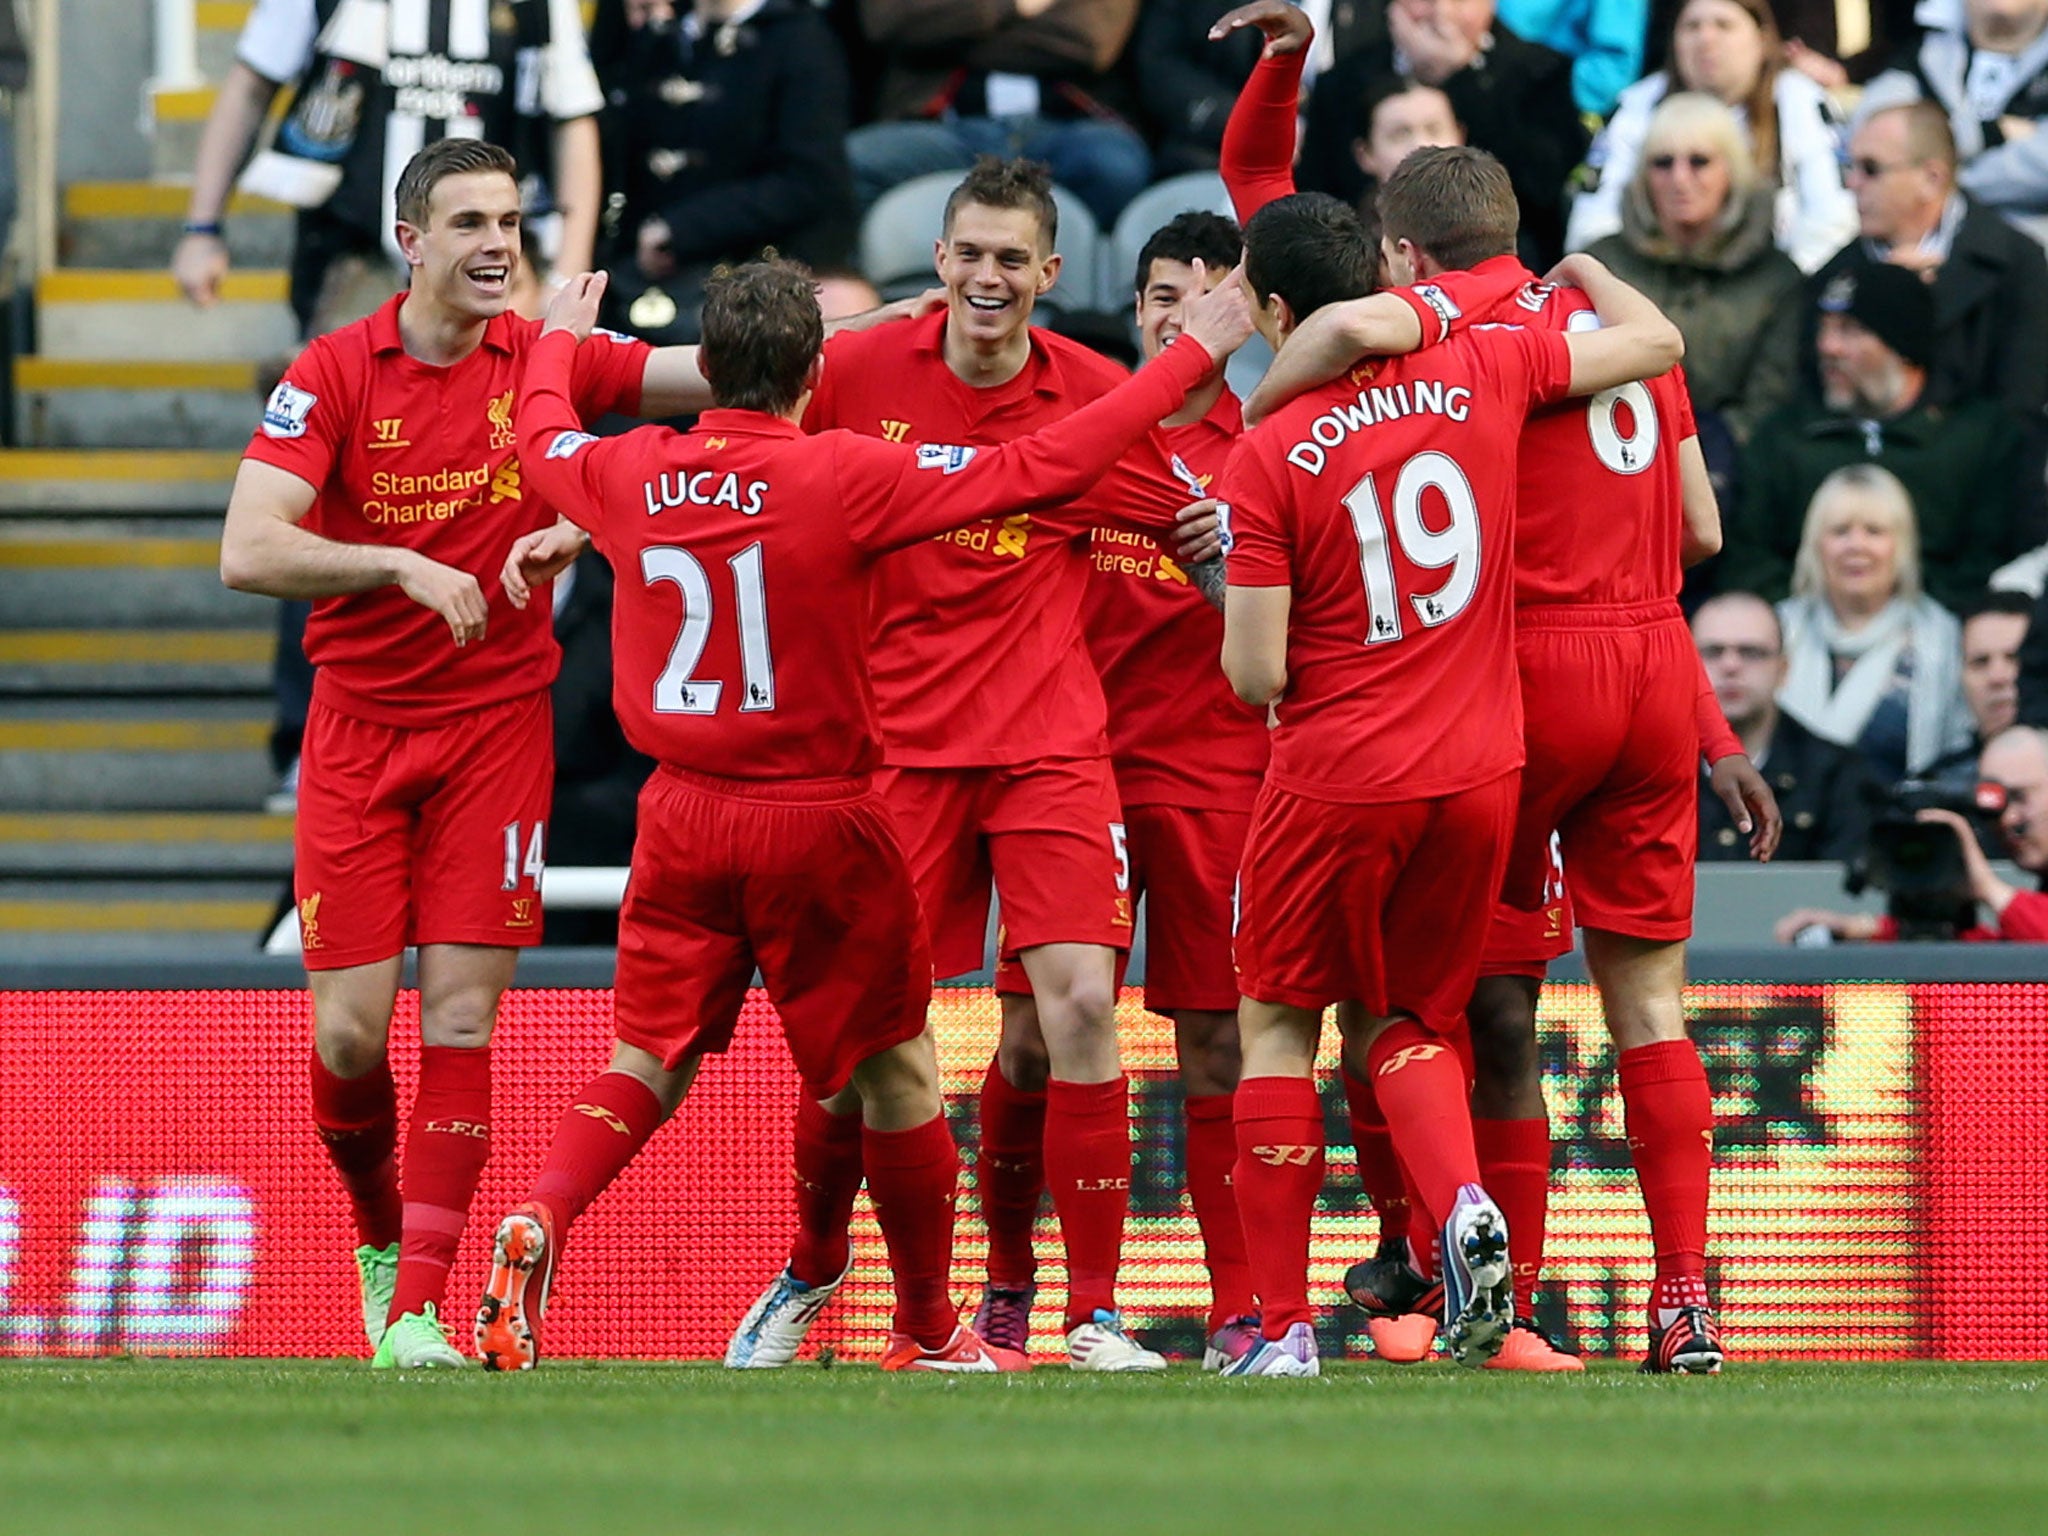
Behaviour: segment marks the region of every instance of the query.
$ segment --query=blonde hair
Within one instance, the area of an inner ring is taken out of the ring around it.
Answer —
[[[1673,151],[1674,146],[1703,143],[1721,156],[1728,169],[1731,185],[1730,203],[1740,203],[1759,183],[1756,158],[1747,137],[1731,109],[1717,98],[1704,92],[1683,91],[1664,97],[1650,119],[1636,174],[1637,181],[1647,186],[1649,161],[1658,154]]]
[[[1793,570],[1792,594],[1825,601],[1825,578],[1819,550],[1824,529],[1835,504],[1845,498],[1865,497],[1876,503],[1890,523],[1895,542],[1896,595],[1908,601],[1916,600],[1922,592],[1920,555],[1916,514],[1910,494],[1895,475],[1876,464],[1858,463],[1835,470],[1822,481],[1810,501]]]

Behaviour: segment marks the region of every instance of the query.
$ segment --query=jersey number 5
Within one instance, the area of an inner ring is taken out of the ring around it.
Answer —
[[[1391,529],[1373,473],[1365,475],[1344,498],[1359,545],[1368,616],[1367,645],[1401,640],[1404,615],[1390,544],[1390,535],[1410,564],[1427,570],[1450,569],[1448,579],[1429,593],[1408,594],[1407,605],[1426,628],[1454,619],[1470,602],[1478,586],[1481,564],[1480,526],[1476,500],[1462,468],[1446,454],[1433,451],[1417,454],[1403,465],[1394,482]],[[1448,520],[1442,529],[1430,528],[1423,516],[1424,493],[1439,492]]]
[[[654,546],[641,551],[641,568],[646,585],[669,581],[679,589],[683,604],[682,625],[655,686],[654,709],[659,713],[710,715],[717,712],[725,686],[723,682],[697,680],[693,675],[709,640],[714,604],[709,575],[695,556],[681,546]],[[763,547],[757,541],[727,561],[734,578],[741,652],[743,712],[769,711],[775,709],[775,682],[763,569]]]

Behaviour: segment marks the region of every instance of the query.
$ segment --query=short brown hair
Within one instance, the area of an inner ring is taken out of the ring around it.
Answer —
[[[1874,118],[1889,110],[1902,115],[1907,153],[1914,164],[1939,163],[1945,167],[1953,180],[1959,162],[1958,153],[1951,122],[1947,110],[1936,101],[1922,98],[1871,114]]]
[[[1473,147],[1427,147],[1412,151],[1388,177],[1379,191],[1379,214],[1384,237],[1398,243],[1406,239],[1446,269],[1458,271],[1515,251],[1520,211],[1508,173],[1491,154]]]
[[[700,364],[718,406],[777,414],[789,412],[803,395],[806,375],[823,345],[823,323],[811,272],[801,264],[780,258],[752,262],[716,272],[706,281],[701,323]]]
[[[966,176],[949,195],[943,213],[942,234],[949,237],[958,208],[968,204],[1001,209],[1024,209],[1034,214],[1039,224],[1042,250],[1049,253],[1057,248],[1058,214],[1049,167],[1028,159],[1003,160],[990,154],[979,157]]]
[[[512,155],[501,147],[481,140],[450,137],[435,142],[418,151],[404,167],[397,184],[395,196],[397,219],[422,230],[428,226],[432,190],[440,181],[450,176],[491,172],[501,173],[518,182],[517,164]]]

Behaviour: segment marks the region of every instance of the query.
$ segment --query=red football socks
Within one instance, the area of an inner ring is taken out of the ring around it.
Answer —
[[[1341,1072],[1362,1189],[1378,1215],[1381,1242],[1404,1239],[1409,1235],[1412,1209],[1408,1183],[1393,1146],[1392,1139],[1370,1084],[1356,1077],[1346,1065]]]
[[[1415,1219],[1422,1219],[1422,1231],[1433,1235],[1449,1216],[1461,1185],[1479,1180],[1464,1071],[1454,1047],[1410,1019],[1400,1019],[1381,1033],[1367,1050],[1367,1064],[1375,1096],[1388,1125],[1397,1154],[1425,1208],[1411,1214],[1411,1242],[1414,1246]]]
[[[490,1152],[491,1048],[422,1047],[418,1087],[405,1145],[403,1227],[395,1293],[386,1321],[444,1303],[447,1275],[455,1257],[478,1182]]]
[[[1322,1186],[1325,1162],[1322,1108],[1312,1079],[1288,1077],[1263,1077],[1242,1079],[1233,1100],[1237,1154],[1234,1176],[1264,1337],[1280,1339],[1294,1323],[1314,1321],[1307,1296],[1310,1231],[1315,1201]]]
[[[1688,1038],[1647,1044],[1621,1053],[1617,1060],[1627,1135],[1651,1225],[1658,1280],[1703,1277],[1712,1161],[1713,1100],[1698,1050]]]
[[[943,1114],[913,1129],[893,1132],[867,1128],[862,1131],[862,1155],[877,1216],[889,1254],[896,1296],[893,1328],[926,1348],[940,1348],[950,1339],[958,1321],[949,1286],[959,1165],[957,1150]]]
[[[1237,1154],[1233,1094],[1189,1095],[1185,1101],[1185,1161],[1189,1196],[1202,1240],[1213,1293],[1206,1331],[1214,1333],[1231,1319],[1256,1311],[1232,1172]]]
[[[994,1287],[1021,1288],[1031,1284],[1035,1274],[1035,1254],[1032,1237],[1046,1180],[1044,1156],[1047,1096],[1045,1092],[1026,1092],[1010,1084],[994,1059],[986,1071],[979,1107],[980,1139],[976,1175],[979,1205],[988,1234],[988,1280]]]
[[[368,1074],[346,1079],[335,1076],[314,1053],[311,1070],[311,1103],[315,1127],[350,1201],[359,1244],[381,1249],[401,1240],[402,1206],[396,1151],[397,1119],[395,1089],[388,1059],[381,1060]]]
[[[1097,1310],[1115,1310],[1115,1289],[1129,1201],[1132,1162],[1127,1079],[1121,1075],[1108,1082],[1090,1085],[1050,1080],[1045,1097],[1044,1170],[1061,1228],[1068,1263],[1069,1295],[1065,1326],[1068,1331],[1091,1320]]]
[[[1476,1118],[1473,1125],[1481,1182],[1500,1209],[1508,1225],[1514,1304],[1517,1318],[1533,1317],[1533,1296],[1541,1274],[1546,1237],[1551,1145],[1547,1118],[1504,1120]]]
[[[789,1260],[792,1276],[810,1286],[833,1283],[846,1271],[850,1253],[849,1228],[853,1206],[863,1178],[863,1131],[860,1111],[835,1116],[807,1097],[799,1106],[795,1120],[793,1164],[798,1225]]]
[[[625,1072],[605,1071],[587,1084],[560,1118],[542,1168],[532,1186],[532,1200],[548,1208],[558,1246],[571,1225],[612,1182],[658,1129],[664,1118],[658,1098],[645,1083]]]

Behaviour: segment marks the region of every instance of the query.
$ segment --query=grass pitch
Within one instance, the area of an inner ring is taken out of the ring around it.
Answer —
[[[12,1536],[166,1532],[373,1536],[681,1532],[977,1536],[981,1533],[1344,1533],[1441,1528],[1513,1536],[1623,1533],[2040,1532],[2048,1528],[2048,1366],[1739,1364],[1718,1380],[1648,1379],[1613,1364],[1570,1379],[1347,1364],[1312,1382],[1219,1382],[1181,1366],[1164,1380],[1076,1376],[1056,1367],[1022,1378],[902,1378],[858,1367],[739,1376],[706,1366],[550,1363],[531,1375],[374,1375],[355,1362],[110,1361],[0,1364],[0,1531]]]

